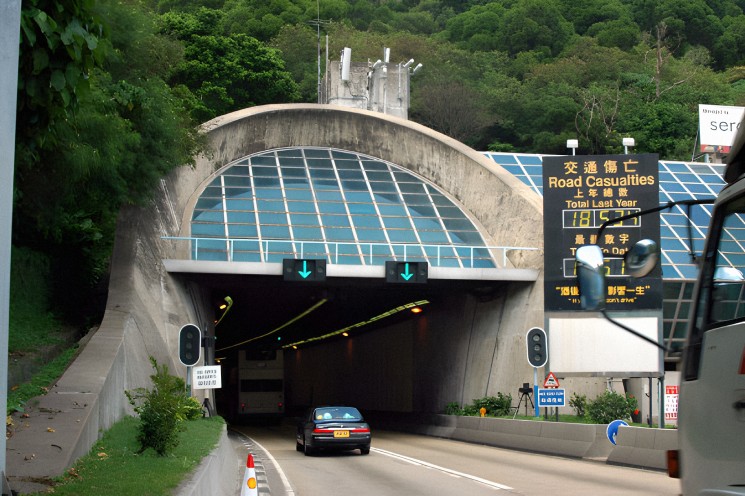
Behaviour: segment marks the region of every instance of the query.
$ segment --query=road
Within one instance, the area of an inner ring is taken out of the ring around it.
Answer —
[[[679,483],[660,472],[607,465],[600,462],[569,459],[508,450],[442,439],[384,431],[374,431],[371,453],[364,457],[357,451],[346,453],[323,453],[307,456],[295,450],[294,427],[286,425],[275,427],[238,426],[241,432],[248,437],[249,449],[258,452],[262,448],[270,453],[263,465],[271,465],[274,460],[281,468],[278,472],[267,466],[269,488],[260,489],[260,494],[304,496],[361,496],[464,495],[589,496],[660,496],[681,494]]]

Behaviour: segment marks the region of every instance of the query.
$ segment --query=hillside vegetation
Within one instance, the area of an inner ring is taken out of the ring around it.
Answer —
[[[689,160],[695,155],[699,104],[736,105],[745,104],[745,1],[739,0],[209,0],[24,0],[22,6],[13,244],[42,254],[48,262],[49,306],[58,317],[82,326],[100,319],[102,298],[92,298],[105,282],[117,214],[123,205],[146,204],[159,179],[175,167],[190,163],[202,145],[195,126],[215,116],[254,105],[317,101],[318,48],[325,50],[328,35],[329,59],[337,59],[343,47],[351,47],[354,61],[378,60],[389,47],[394,65],[412,58],[424,68],[412,77],[411,118],[480,150],[564,154],[567,138],[579,139],[580,153],[620,153],[622,136],[634,136],[638,152],[655,152],[665,159]],[[21,333],[15,320],[11,334]]]

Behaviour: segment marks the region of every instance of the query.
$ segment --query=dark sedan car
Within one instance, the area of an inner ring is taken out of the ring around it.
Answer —
[[[296,449],[308,455],[319,449],[348,450],[359,449],[363,456],[370,452],[371,436],[370,427],[356,408],[345,406],[324,406],[309,409],[302,419],[298,422],[296,439]]]

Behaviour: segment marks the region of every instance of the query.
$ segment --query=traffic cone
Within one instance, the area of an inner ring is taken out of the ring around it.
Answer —
[[[258,496],[257,482],[253,456],[252,454],[248,454],[245,473],[243,479],[242,487],[240,496]]]

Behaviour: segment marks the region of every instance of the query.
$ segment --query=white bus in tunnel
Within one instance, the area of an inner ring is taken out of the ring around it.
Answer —
[[[284,388],[284,369],[283,354],[281,350],[255,350],[249,349],[239,351],[238,376],[238,395],[237,410],[235,417],[240,420],[247,420],[253,418],[260,418],[282,417],[285,411]]]

